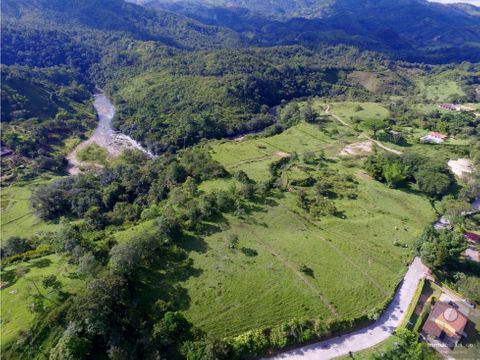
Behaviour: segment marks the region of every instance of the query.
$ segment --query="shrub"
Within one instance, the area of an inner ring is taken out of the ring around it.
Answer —
[[[50,245],[43,244],[39,246],[34,250],[27,251],[23,253],[11,256],[2,260],[2,266],[4,267],[16,262],[21,261],[26,261],[44,256],[53,253],[53,247]]]

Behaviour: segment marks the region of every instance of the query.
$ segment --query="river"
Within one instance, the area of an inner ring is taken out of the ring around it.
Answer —
[[[146,154],[149,158],[154,158],[155,155],[129,136],[114,130],[112,127],[112,119],[114,118],[116,110],[114,106],[104,93],[100,92],[94,95],[94,100],[93,104],[99,121],[97,126],[90,138],[79,144],[67,157],[69,164],[69,174],[74,175],[81,173],[81,167],[100,167],[100,165],[84,163],[77,158],[78,152],[89,145],[94,143],[106,149],[112,157],[116,157],[126,150],[133,149],[139,150]]]

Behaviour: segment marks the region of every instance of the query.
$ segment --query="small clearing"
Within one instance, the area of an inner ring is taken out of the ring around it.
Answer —
[[[470,247],[466,249],[465,253],[465,257],[471,261],[478,262],[480,262],[480,252],[474,248],[472,247]]]
[[[343,156],[352,156],[369,154],[373,152],[374,146],[374,145],[372,141],[368,140],[369,141],[364,141],[355,143],[348,145],[341,150],[340,155]]]
[[[463,179],[469,174],[473,172],[473,166],[472,162],[468,159],[462,158],[460,158],[456,160],[450,160],[448,161],[448,165],[453,173],[458,177],[461,179]]]
[[[291,155],[287,153],[282,151],[278,151],[274,153],[274,157],[275,156],[282,158],[288,157]]]

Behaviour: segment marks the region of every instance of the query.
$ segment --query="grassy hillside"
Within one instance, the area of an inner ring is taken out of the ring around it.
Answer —
[[[2,239],[6,239],[12,236],[17,236],[30,237],[41,231],[54,231],[58,229],[59,225],[51,223],[46,223],[36,216],[31,208],[30,199],[33,189],[43,182],[41,180],[34,183],[5,187],[1,189],[1,208],[2,212],[1,221],[1,235]]]
[[[356,199],[336,199],[335,203],[343,215],[339,217],[329,216],[317,221],[299,209],[296,203],[295,190],[274,196],[267,205],[252,211],[243,219],[227,217],[216,232],[200,241],[192,237],[185,240],[185,246],[193,249],[192,257],[201,274],[185,283],[192,302],[186,313],[187,317],[211,334],[238,334],[254,326],[272,326],[296,317],[347,318],[366,313],[381,305],[396,286],[411,256],[411,246],[421,232],[436,216],[427,199],[402,191],[389,189],[370,178],[352,163],[337,159],[332,161],[327,167],[342,175],[352,174],[358,183]],[[326,131],[336,128],[341,133],[333,140],[315,126],[301,123],[279,135],[267,138],[227,142],[212,146],[212,155],[230,170],[243,170],[258,183],[269,177],[269,164],[278,159],[278,152],[296,152],[300,155],[307,151],[324,152],[331,159],[337,158],[343,144],[356,140],[349,131],[330,123]],[[238,235],[240,248],[254,249],[259,254],[250,258],[240,250],[227,249],[231,235]],[[204,183],[200,189],[206,190],[233,187],[231,179]],[[305,265],[313,270],[313,277],[305,275],[298,270]]]
[[[2,268],[2,282],[7,285],[2,289],[1,306],[2,325],[1,340],[2,352],[27,335],[30,328],[39,322],[45,321],[41,316],[61,304],[70,295],[75,295],[82,287],[83,281],[72,276],[76,266],[70,265],[66,259],[57,255],[51,255]],[[42,286],[42,280],[51,275],[56,275],[61,284],[61,291],[66,294],[61,295]],[[43,308],[34,310],[33,306],[36,296],[41,295]],[[20,336],[23,331],[24,336]]]

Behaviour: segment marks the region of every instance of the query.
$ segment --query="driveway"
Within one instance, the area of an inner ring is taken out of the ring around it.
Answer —
[[[379,319],[369,326],[360,330],[341,336],[311,345],[303,347],[280,354],[272,359],[284,359],[293,360],[297,359],[306,360],[325,360],[357,352],[374,346],[387,339],[402,322],[417,289],[420,280],[426,276],[427,269],[421,262],[419,258],[415,258],[399,286],[392,302]]]

